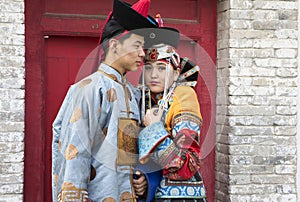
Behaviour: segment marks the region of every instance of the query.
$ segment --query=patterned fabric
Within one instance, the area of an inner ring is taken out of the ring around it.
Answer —
[[[206,199],[205,198],[199,199],[190,199],[181,198],[177,199],[156,199],[152,202],[206,202]]]
[[[52,164],[53,184],[53,201],[84,201],[87,197],[94,201],[114,201],[118,202],[122,199],[129,199],[126,201],[132,201],[132,194],[130,180],[130,165],[116,165],[118,147],[117,136],[119,127],[118,122],[120,117],[127,117],[124,88],[126,89],[133,99],[129,99],[130,112],[130,118],[134,120],[139,120],[139,116],[138,101],[140,96],[139,91],[128,83],[123,87],[120,83],[124,78],[115,70],[107,65],[101,64],[99,68],[102,72],[98,71],[79,82],[71,86],[63,103],[53,124]]]
[[[87,196],[88,194],[86,190],[85,189],[81,189],[77,188],[71,183],[65,182],[62,186],[62,188],[59,194],[58,195],[58,200],[59,202],[68,201],[83,201],[87,200]]]
[[[156,188],[155,199],[174,199],[178,198],[193,199],[206,199],[206,191],[199,171],[200,167],[200,131],[202,124],[202,118],[200,112],[200,108],[195,91],[190,86],[176,86],[173,96],[169,100],[169,109],[163,116],[164,122],[157,122],[145,128],[140,132],[139,139],[139,157],[142,162],[149,157],[163,168],[163,176],[159,186]]]

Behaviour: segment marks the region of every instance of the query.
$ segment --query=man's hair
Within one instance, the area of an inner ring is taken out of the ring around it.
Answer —
[[[110,19],[107,23],[103,29],[103,30],[100,43],[102,44],[106,41],[107,41],[111,38],[120,34],[124,32],[126,30],[114,19]]]
[[[112,19],[108,21],[108,22],[104,27],[101,39],[101,45],[103,49],[103,53],[102,55],[101,62],[106,56],[108,51],[109,41],[110,39],[119,35],[123,33],[125,30],[116,20]],[[122,43],[128,38],[130,37],[131,33],[130,31],[128,34],[126,34],[118,39],[119,42]]]

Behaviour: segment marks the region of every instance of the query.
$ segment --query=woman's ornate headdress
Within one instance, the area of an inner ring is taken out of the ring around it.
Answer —
[[[180,58],[180,57],[176,50],[178,46],[179,41],[180,37],[179,31],[173,28],[163,27],[151,29],[148,36],[150,38],[145,38],[146,43],[146,47],[145,62],[149,61],[152,62],[160,60],[163,60],[167,62],[166,74],[165,77],[165,85],[163,95],[163,100],[161,108],[167,108],[167,101],[170,96],[172,89],[177,85],[185,85],[193,87],[197,84],[198,75],[199,71],[199,67],[193,62],[187,58]],[[180,75],[178,79],[174,85],[173,84],[170,91],[168,88],[169,76],[171,65],[175,69],[180,69]],[[145,106],[146,90],[144,78],[144,68],[142,74],[142,85],[140,86],[142,89],[142,119],[144,116],[145,110]]]

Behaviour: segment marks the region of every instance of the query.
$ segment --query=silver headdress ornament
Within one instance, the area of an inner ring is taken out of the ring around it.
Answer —
[[[153,62],[158,60],[167,59],[169,60],[174,67],[175,68],[180,68],[180,59],[179,55],[176,51],[175,48],[169,45],[163,44],[157,44],[159,45],[155,45],[148,49],[145,56],[145,61],[148,61]]]

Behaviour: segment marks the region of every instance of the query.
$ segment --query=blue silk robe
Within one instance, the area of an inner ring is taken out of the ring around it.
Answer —
[[[130,180],[130,165],[117,165],[118,119],[121,117],[127,117],[125,97],[124,89],[127,89],[130,112],[130,118],[136,120],[140,119],[138,104],[140,92],[127,82],[124,88],[121,83],[123,78],[116,70],[105,64],[101,64],[98,71],[80,81],[70,87],[56,118],[53,124],[52,166],[53,179],[52,181],[53,195],[53,201],[84,201],[88,198],[94,201],[114,201],[118,202],[124,199],[132,200],[132,190]]]

